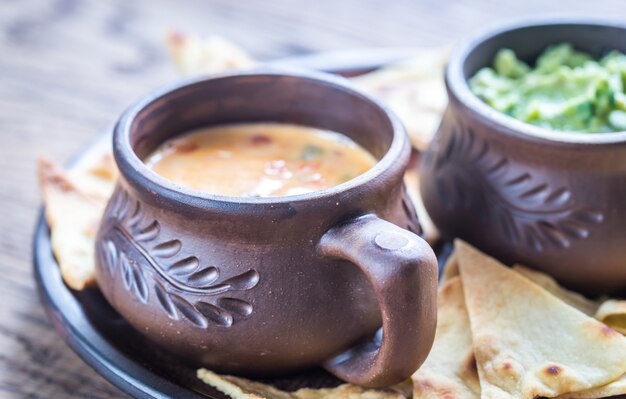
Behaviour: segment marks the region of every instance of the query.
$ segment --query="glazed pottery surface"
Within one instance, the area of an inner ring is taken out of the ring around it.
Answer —
[[[467,81],[479,68],[490,65],[497,51],[502,48],[512,48],[521,59],[532,62],[548,45],[569,42],[579,49],[599,57],[611,49],[626,52],[626,26],[618,23],[563,21],[521,23],[494,31],[471,40],[453,54],[446,72],[449,105],[435,139],[423,158],[421,166],[421,188],[425,205],[434,222],[446,238],[459,237],[510,264],[521,263],[549,273],[565,285],[590,294],[613,293],[626,290],[626,162],[626,132],[595,134],[557,132],[529,125],[493,110],[470,92]]]
[[[401,124],[375,101],[352,88],[343,79],[313,72],[249,71],[192,81],[155,93],[125,112],[114,130],[114,154],[122,176],[105,212],[96,242],[97,278],[103,293],[112,306],[145,336],[191,363],[219,371],[256,376],[291,373],[320,364],[343,379],[368,386],[389,385],[405,379],[423,362],[433,342],[436,320],[437,262],[431,249],[420,237],[415,212],[401,181],[409,160],[410,146]],[[228,123],[265,121],[294,123],[343,132],[381,160],[366,173],[346,183],[321,191],[298,196],[263,198],[229,197],[205,194],[180,187],[149,170],[141,160],[165,140],[195,128]],[[382,323],[382,334],[375,334]]]

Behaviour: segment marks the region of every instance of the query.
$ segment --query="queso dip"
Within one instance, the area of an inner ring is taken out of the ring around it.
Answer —
[[[335,132],[296,125],[273,123],[247,123],[206,128],[195,130],[165,142],[145,160],[147,166],[163,177],[188,188],[213,194],[236,196],[266,197],[303,194],[331,187],[347,181],[365,172],[376,163],[376,159],[368,152],[346,136]]]

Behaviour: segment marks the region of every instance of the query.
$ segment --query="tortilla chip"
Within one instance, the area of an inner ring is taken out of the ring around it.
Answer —
[[[617,300],[612,299],[604,301],[600,306],[595,314],[595,318],[621,333],[626,335],[626,300]]]
[[[196,36],[188,35],[184,35],[178,32],[170,32],[167,37],[167,44],[172,58],[179,71],[185,76],[191,76],[209,74],[228,70],[253,67],[257,64],[249,55],[247,52],[233,43],[219,36],[210,36],[206,38],[200,38]]]
[[[215,388],[234,399],[296,399],[294,395],[280,390],[268,385],[251,381],[247,379],[233,376],[219,375],[207,369],[199,369],[197,372],[197,377],[207,384]]]
[[[444,111],[447,105],[447,95],[444,82],[444,68],[447,62],[449,54],[449,48],[423,49],[411,59],[403,62],[387,66],[364,75],[353,78],[353,82],[381,98],[400,118],[405,126],[413,144],[418,150],[425,150],[431,141],[439,125]]]
[[[521,265],[514,265],[513,269],[524,276],[529,279],[569,305],[579,310],[589,316],[594,316],[599,306],[599,303],[588,299],[582,295],[564,288],[559,285],[554,278],[542,272],[531,269]]]
[[[269,385],[234,376],[220,375],[206,369],[201,369],[197,371],[197,377],[207,384],[212,386],[234,399],[320,399],[324,398],[329,399],[407,399],[409,396],[402,393],[400,389],[388,388],[390,389],[369,389],[350,384],[344,384],[334,388],[330,388],[312,389],[306,388],[293,392],[289,392],[283,391]]]
[[[344,384],[334,388],[310,389],[307,388],[298,390],[292,394],[297,398],[302,399],[406,399],[411,396],[404,394],[400,391],[393,388],[383,389],[369,389],[351,384]]]
[[[469,320],[466,309],[460,277],[456,276],[444,283],[438,293],[438,324],[434,343],[431,351],[423,365],[412,377],[414,385],[413,397],[417,399],[438,399],[442,398],[453,399],[475,399],[480,397],[480,386],[473,351]]]
[[[471,328],[483,398],[533,398],[539,396],[551,397],[609,384],[622,376],[626,371],[626,338],[612,329],[563,302],[538,285],[458,239],[455,244]]]
[[[402,395],[403,398],[412,398],[413,386],[412,380],[410,378],[398,384],[388,387],[387,390],[390,390],[398,393]]]
[[[68,177],[78,188],[81,192],[97,201],[106,203],[112,195],[119,173],[114,161],[111,151],[103,151],[91,160],[86,165],[73,168],[67,172]]]
[[[116,181],[119,174],[111,149],[107,151],[102,151],[101,156],[97,159],[95,163],[88,168],[88,173],[92,175],[108,181]]]
[[[406,171],[405,173],[404,180],[407,191],[416,211],[418,219],[423,231],[424,238],[431,246],[439,240],[440,236],[439,232],[430,218],[423,203],[420,191],[420,183],[419,174],[417,170],[414,168]]]
[[[81,192],[59,165],[42,158],[39,163],[39,178],[45,204],[45,215],[51,230],[51,240],[52,248],[59,264],[62,276],[67,285],[76,290],[80,290],[95,282],[94,274],[95,266],[94,243],[95,237],[105,203],[97,201]]]
[[[626,394],[626,374],[619,379],[602,387],[589,389],[573,393],[565,394],[557,397],[557,399],[596,399],[613,397],[614,396]]]
[[[451,279],[456,276],[459,276],[459,272],[458,263],[456,255],[456,251],[453,251],[450,255],[445,264],[443,270],[441,282],[442,285],[447,281]]]

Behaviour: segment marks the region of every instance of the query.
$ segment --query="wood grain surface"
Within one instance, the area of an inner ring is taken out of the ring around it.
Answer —
[[[477,29],[514,18],[535,15],[577,15],[626,18],[626,1],[574,0],[559,1],[529,0],[484,1],[336,0],[297,1],[287,0],[141,1],[115,0],[94,2],[74,0],[1,0],[0,9],[0,398],[121,398],[125,396],[84,364],[61,340],[45,317],[35,290],[31,270],[31,250],[32,232],[41,201],[35,177],[36,158],[42,153],[63,162],[110,125],[125,107],[151,89],[179,78],[164,53],[163,35],[170,26],[199,34],[218,33],[239,43],[260,59],[272,59],[284,56],[322,51],[383,46],[423,46],[442,45],[461,39]]]

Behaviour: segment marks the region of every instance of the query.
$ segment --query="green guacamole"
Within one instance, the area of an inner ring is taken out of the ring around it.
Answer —
[[[622,131],[626,130],[626,55],[616,51],[611,52],[599,60],[595,60],[589,55],[576,50],[568,43],[561,43],[547,48],[538,58],[533,68],[519,59],[511,49],[500,49],[496,55],[492,67],[481,68],[469,81],[471,91],[493,108],[522,121],[535,125],[556,130],[595,133]]]

